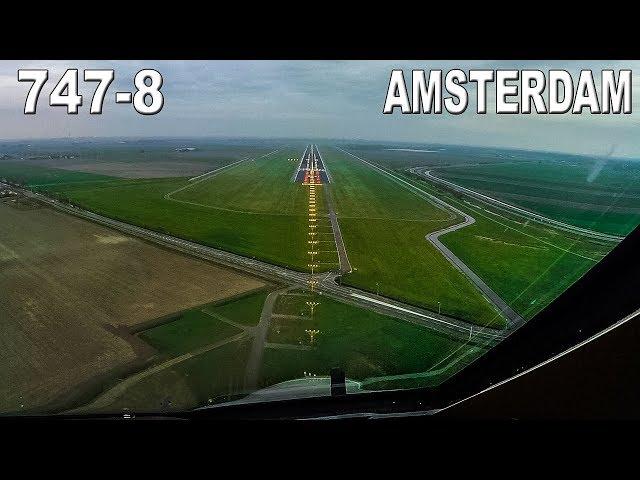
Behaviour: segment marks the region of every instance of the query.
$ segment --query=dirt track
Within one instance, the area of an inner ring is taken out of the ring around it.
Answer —
[[[158,317],[261,287],[263,283],[257,279],[154,246],[145,242],[83,220],[65,215],[48,208],[17,208],[6,201],[0,201],[0,363],[0,412],[31,410],[54,400],[94,377],[154,354],[128,334],[129,328]]]

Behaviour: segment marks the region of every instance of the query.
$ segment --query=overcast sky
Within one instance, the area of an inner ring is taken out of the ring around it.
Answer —
[[[491,91],[488,96],[489,114],[480,116],[475,114],[474,87],[469,87],[471,104],[464,115],[382,115],[391,69],[404,68],[407,75],[413,69],[534,68],[546,71],[550,68],[564,68],[577,75],[582,68],[592,69],[597,79],[602,68],[633,69],[633,92],[640,92],[640,64],[636,62],[577,62],[381,61],[135,61],[66,62],[60,61],[0,61],[0,139],[96,136],[237,136],[366,139],[373,140],[499,146],[593,154],[607,154],[615,146],[614,155],[640,157],[640,94],[634,95],[632,115],[496,115]],[[95,84],[80,82],[80,93],[86,97],[78,115],[67,115],[65,107],[48,107],[48,95],[66,68],[114,68],[117,80],[110,87],[102,115],[89,115],[89,107]],[[155,116],[144,116],[135,112],[130,104],[114,104],[115,91],[133,91],[133,75],[141,68],[155,68],[163,74],[165,103],[163,110]],[[30,83],[17,82],[18,68],[50,68],[50,75],[41,95],[36,116],[25,116],[22,112]]]

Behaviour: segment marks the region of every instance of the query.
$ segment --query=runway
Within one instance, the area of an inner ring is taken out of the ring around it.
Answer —
[[[316,172],[321,184],[326,184],[330,183],[330,178],[325,168],[324,162],[319,152],[317,145],[312,144],[307,146],[303,154],[297,171],[295,174],[295,179],[294,181],[302,183],[308,180],[308,176],[311,171]]]
[[[305,288],[308,284],[309,274],[274,265],[258,260],[210,247],[169,235],[157,232],[116,220],[73,206],[65,204],[41,194],[32,192],[23,188],[13,189],[30,198],[44,203],[55,209],[117,230],[192,256],[244,271],[255,276],[287,285],[295,285]],[[481,327],[456,318],[449,317],[384,297],[380,297],[351,287],[336,284],[337,272],[326,272],[314,275],[318,281],[317,290],[341,301],[391,316],[416,324],[428,327],[435,331],[450,335],[458,339],[488,346],[498,343],[509,334],[511,330],[499,330],[488,327]]]

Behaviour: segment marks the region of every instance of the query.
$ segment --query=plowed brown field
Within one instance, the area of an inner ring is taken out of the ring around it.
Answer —
[[[123,371],[153,356],[155,352],[130,333],[137,325],[178,311],[243,293],[264,286],[260,280],[151,245],[143,241],[35,204],[0,200],[0,412],[38,411],[42,406],[73,397],[87,384],[103,381],[119,369]]]

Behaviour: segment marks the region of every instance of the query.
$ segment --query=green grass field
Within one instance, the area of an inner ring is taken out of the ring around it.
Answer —
[[[432,183],[405,175],[406,179],[437,195],[449,203],[472,215],[476,220],[475,224],[441,237],[441,241],[488,283],[508,304],[526,318],[530,318],[552,301],[599,261],[613,248],[616,244],[594,242],[584,237],[576,236],[511,215],[484,205],[480,206],[468,199],[434,187]]]
[[[298,164],[288,159],[298,157],[298,151],[284,151],[253,161],[247,161],[199,182],[190,182],[185,178],[147,179],[122,179],[41,167],[8,165],[5,161],[0,163],[0,178],[5,177],[43,190],[59,198],[106,216],[232,252],[303,271],[309,271],[307,204],[307,187],[289,181]],[[327,241],[332,238],[328,219],[321,215],[327,215],[321,186],[316,193],[319,218],[319,230]],[[337,254],[328,247],[315,258],[321,266],[318,271],[329,270],[337,265]]]
[[[291,149],[233,166],[212,177],[190,182],[185,178],[123,179],[12,162],[0,162],[0,177],[20,181],[101,214],[232,252],[308,272],[308,249],[307,188],[290,180],[301,152]],[[343,277],[343,283],[434,310],[481,325],[505,326],[504,320],[461,272],[456,269],[424,238],[428,233],[459,222],[460,218],[415,195],[398,183],[352,157],[328,147],[321,149],[334,183],[317,188],[318,210],[322,215],[327,212],[323,190],[331,190],[353,272]],[[529,223],[505,213],[450,194],[423,181],[420,186],[475,216],[477,223],[441,239],[517,311],[528,318],[545,306],[613,248],[612,244],[599,245],[551,228]],[[591,183],[586,181],[594,165],[548,159],[537,163],[534,156],[516,165],[491,152],[480,158],[486,165],[439,169],[443,176],[450,175],[454,181],[517,200],[518,204],[574,224],[620,233],[635,227],[640,189],[635,181],[640,169],[619,161],[608,162]],[[317,258],[323,271],[335,268],[337,262],[330,225],[326,217],[318,217],[323,248]],[[381,165],[388,156],[392,165],[403,165],[404,152],[372,152]],[[460,153],[437,161],[461,164],[468,160]],[[420,158],[431,158],[429,153],[422,153]]]
[[[327,376],[332,366],[344,369],[348,378],[360,382],[360,390],[412,387],[424,387],[438,384],[485,351],[482,346],[466,344],[436,333],[424,327],[349,305],[324,296],[300,290],[281,295],[277,300],[267,338],[257,389],[266,388],[281,382],[312,375]],[[179,363],[163,368],[131,385],[106,410],[115,411],[125,408],[139,411],[165,409],[187,409],[237,398],[252,392],[244,384],[252,337],[250,328],[260,315],[267,292],[260,291],[218,304],[195,308],[166,323],[150,328],[138,335],[160,353],[156,364],[190,353],[233,337],[233,341],[184,359]],[[319,302],[313,317],[309,317],[307,301]],[[312,344],[307,333],[308,328],[319,330]],[[243,331],[242,325],[248,326],[243,337],[236,337]],[[279,317],[283,314],[296,317]]]
[[[506,163],[502,164],[460,167],[436,170],[435,174],[458,184],[496,197],[508,202],[573,225],[619,235],[626,235],[640,223],[640,164],[615,160],[604,163],[598,173],[599,165],[596,160],[586,159],[581,162],[550,162]]]
[[[24,162],[16,162],[0,161],[0,180],[7,180],[33,187],[40,186],[44,187],[68,184],[91,184],[97,182],[112,181],[117,179],[108,176],[91,173],[78,172],[61,169],[39,166]]]
[[[150,179],[127,179],[58,169],[26,162],[0,162],[0,178],[17,181],[106,216],[298,270],[308,271],[308,187],[290,181],[301,151],[290,149],[233,166],[215,175],[190,182],[186,176]],[[326,271],[336,265],[325,193],[331,191],[353,272],[342,277],[342,283],[414,304],[480,325],[505,327],[505,321],[465,275],[456,269],[424,238],[427,234],[461,222],[461,217],[432,203],[359,160],[328,147],[320,149],[332,177],[332,184],[316,188],[321,238],[327,250],[317,258]],[[484,347],[461,342],[422,327],[320,295],[296,291],[279,296],[270,325],[257,387],[262,388],[289,380],[327,375],[332,367],[339,367],[364,390],[435,386],[451,376],[485,351]],[[405,172],[404,167],[432,154],[422,153],[406,161],[402,152],[385,153],[377,151],[376,162],[415,185],[473,216],[477,223],[441,237],[443,242],[524,318],[532,318],[614,248],[615,243],[600,243],[533,222],[452,192]],[[154,366],[177,360],[134,383],[109,409],[131,408],[141,410],[193,408],[251,393],[244,383],[253,340],[268,291],[264,290],[216,304],[203,305],[138,334],[158,352]],[[495,153],[488,152],[482,166],[463,166],[437,170],[458,183],[481,190],[569,223],[615,233],[625,233],[635,226],[640,199],[639,174],[622,163],[608,163],[591,182],[586,181],[595,165],[552,161],[496,164]],[[468,160],[460,152],[434,163],[443,166],[454,157],[458,165]],[[306,301],[320,302],[312,318]],[[308,330],[317,330],[312,341]]]
[[[180,318],[143,332],[140,337],[166,356],[176,356],[224,339],[241,332],[241,330],[227,323],[221,321],[202,308],[189,311],[183,314]]]
[[[267,340],[276,345],[291,345],[306,349],[269,348],[265,353],[262,381],[264,386],[307,375],[327,375],[331,367],[341,367],[349,379],[374,385],[374,379],[401,374],[411,378],[416,374],[438,370],[442,365],[463,355],[477,356],[483,352],[481,348],[465,344],[434,332],[426,328],[336,301],[326,296],[307,292],[307,296],[291,295],[281,295],[273,312],[302,317],[297,319],[286,317],[273,319]],[[444,380],[444,375],[426,375],[419,386],[434,385]],[[318,302],[312,318],[306,301]],[[318,330],[312,344],[307,330]],[[449,370],[447,377],[455,372]]]
[[[110,411],[126,408],[141,410],[176,409],[187,409],[208,404],[210,400],[222,401],[244,392],[244,381],[250,337],[246,336],[239,340],[225,344],[185,360],[177,365],[159,371],[128,388],[123,395],[106,409]],[[242,333],[242,326],[250,327],[257,324],[268,291],[263,290],[230,300],[195,308],[166,323],[148,329],[139,334],[140,338],[154,347],[159,353],[159,361],[170,359],[225,340]]]
[[[504,320],[467,278],[447,261],[424,237],[430,233],[461,221],[457,216],[433,205],[367,165],[334,149],[323,149],[323,156],[334,180],[331,186],[346,247],[354,272],[342,278],[344,283],[392,297],[437,311],[439,301],[442,313],[455,316],[480,325],[505,326]]]
[[[187,410],[212,403],[231,399],[243,389],[246,360],[251,344],[246,340],[225,344],[218,348],[189,359],[173,367],[165,369],[146,378],[127,389],[125,393],[104,410],[116,412],[124,408],[137,411]]]
[[[202,310],[206,313],[216,316],[220,316],[232,322],[245,326],[254,326],[258,324],[262,307],[268,294],[268,291],[260,291],[249,296],[245,296],[238,299],[211,306],[203,307]]]
[[[170,195],[171,200],[189,203],[214,209],[229,210],[240,212],[289,216],[303,216],[306,212],[307,189],[298,183],[290,181],[292,174],[297,168],[298,163],[287,160],[297,156],[294,152],[286,152],[254,160],[250,160],[222,171],[211,179],[196,181],[189,184],[184,189]]]

